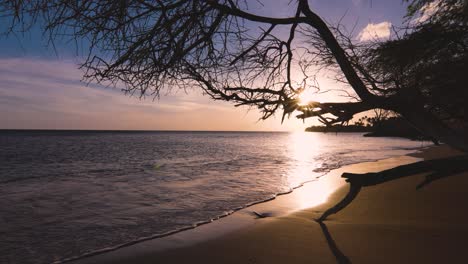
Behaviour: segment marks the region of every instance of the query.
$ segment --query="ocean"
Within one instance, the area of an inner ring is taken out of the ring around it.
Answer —
[[[287,192],[305,182],[312,181],[331,170],[345,165],[403,155],[421,148],[426,143],[398,138],[365,138],[359,133],[333,133],[233,132],[118,131],[6,131],[0,131],[0,263],[50,263],[85,255],[100,250],[159,236],[213,220],[254,203],[270,199],[278,194]]]

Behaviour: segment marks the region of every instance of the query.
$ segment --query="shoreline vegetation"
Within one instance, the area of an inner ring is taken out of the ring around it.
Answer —
[[[320,223],[315,221],[324,211],[332,207],[345,196],[349,188],[346,184],[340,184],[324,203],[312,206],[288,214],[254,219],[252,224],[231,230],[218,236],[204,236],[202,229],[181,233],[171,241],[172,245],[183,244],[184,239],[198,237],[196,243],[161,250],[162,246],[156,240],[100,255],[80,260],[79,263],[219,263],[220,259],[224,263],[404,263],[450,263],[463,259],[464,243],[468,234],[468,227],[464,224],[468,219],[468,211],[464,202],[468,180],[467,173],[462,171],[438,176],[435,180],[419,189],[420,184],[430,178],[431,173],[422,173],[408,171],[408,176],[380,184],[364,187],[352,203],[342,210]],[[260,205],[260,208],[247,208],[262,213],[279,206],[287,200],[298,200],[302,195],[311,193],[311,187],[323,180],[342,181],[341,175],[345,172],[367,174],[418,163],[423,160],[432,160],[442,158],[459,157],[462,153],[443,145],[425,149],[422,153],[345,166],[290,194]],[[225,225],[230,226],[240,219],[245,209],[225,219]],[[205,227],[216,226],[216,222]],[[219,232],[219,223],[218,229],[214,228],[214,232]]]
[[[310,126],[305,129],[306,132],[340,133],[365,133],[363,137],[398,137],[407,138],[413,140],[431,140],[431,139],[422,135],[417,129],[413,127],[400,117],[391,117],[378,120],[373,118],[364,117],[353,124],[347,125],[318,126]]]

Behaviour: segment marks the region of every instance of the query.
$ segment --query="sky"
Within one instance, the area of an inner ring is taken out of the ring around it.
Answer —
[[[0,36],[0,129],[96,129],[127,130],[205,130],[238,131],[302,131],[308,126],[318,124],[316,120],[308,119],[303,122],[292,117],[281,124],[281,114],[264,121],[259,121],[260,114],[258,110],[245,107],[235,107],[228,102],[213,101],[196,90],[173,92],[158,99],[133,97],[126,95],[118,89],[81,82],[83,72],[78,67],[83,58],[83,52],[72,43],[58,43],[55,49],[47,45],[47,41],[36,27],[30,31],[19,35]],[[400,25],[405,12],[405,6],[402,1],[376,0],[309,0],[311,8],[329,23],[335,24],[339,21],[350,30],[354,27],[357,41],[365,41],[375,38],[388,38],[390,34],[390,27]],[[264,0],[261,7],[253,1],[249,11],[256,14],[281,17],[291,15],[295,10],[286,4],[290,1]],[[325,78],[319,80],[320,84],[327,87],[340,87],[333,80]],[[338,101],[341,99],[333,96],[327,100]]]

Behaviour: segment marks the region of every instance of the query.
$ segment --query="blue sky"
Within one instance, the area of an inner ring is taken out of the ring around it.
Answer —
[[[226,102],[215,102],[201,95],[200,91],[179,92],[164,96],[159,100],[141,99],[125,95],[117,89],[107,88],[96,85],[85,85],[81,80],[82,73],[78,66],[83,57],[82,50],[76,49],[74,44],[58,40],[55,50],[50,46],[36,26],[30,32],[0,38],[0,129],[8,128],[51,129],[117,129],[182,130],[301,130],[315,122],[307,119],[305,123],[292,117],[281,125],[279,116],[266,121],[258,121],[259,115],[256,109],[236,108]],[[342,24],[350,29],[356,24],[356,36],[365,29],[371,29],[374,34],[385,34],[384,29],[391,25],[399,26],[405,13],[405,5],[400,1],[378,0],[310,0],[310,6],[330,24],[335,24],[342,18]],[[290,1],[272,1],[263,1],[264,7],[258,6],[253,0],[249,12],[273,16],[287,16],[295,11],[286,4]],[[335,85],[332,80],[323,79],[322,81],[327,87]],[[361,38],[368,36],[360,34]]]

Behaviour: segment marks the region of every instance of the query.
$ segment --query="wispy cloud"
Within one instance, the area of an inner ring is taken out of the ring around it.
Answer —
[[[385,39],[390,37],[390,30],[392,25],[389,21],[385,21],[380,23],[375,24],[373,23],[369,23],[358,35],[358,39],[361,41],[367,41],[379,39]]]
[[[234,108],[231,104],[224,102],[214,102],[197,91],[193,91],[188,94],[181,92],[164,96],[159,101],[152,98],[141,99],[125,95],[118,89],[107,88],[97,85],[90,85],[80,82],[82,73],[74,62],[58,61],[50,61],[26,58],[1,58],[0,63],[0,123],[0,128],[37,128],[98,129],[159,129],[214,130],[274,130],[287,128],[279,126],[280,122],[276,120],[260,123],[256,122],[259,116],[255,111],[246,116],[246,109]]]

